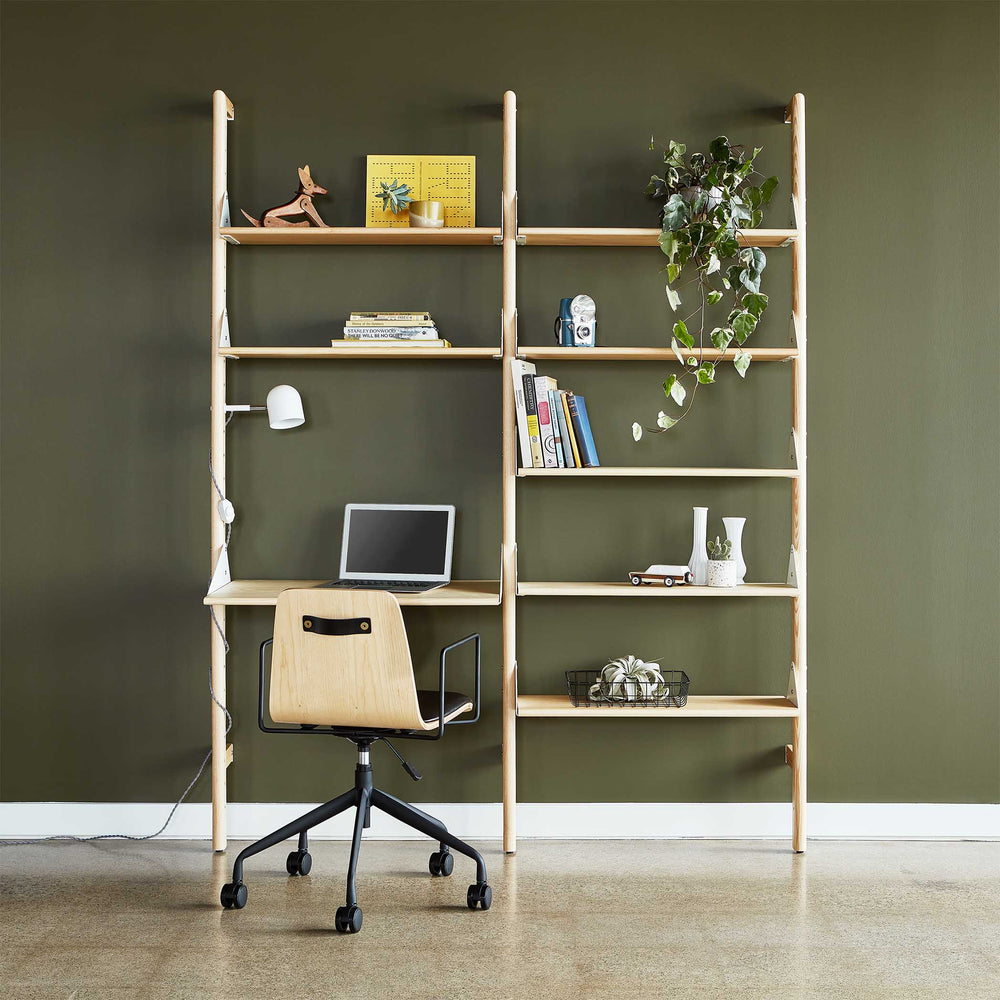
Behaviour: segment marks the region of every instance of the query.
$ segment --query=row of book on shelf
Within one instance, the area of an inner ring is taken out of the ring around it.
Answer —
[[[592,468],[600,465],[584,397],[573,392],[559,389],[556,379],[544,375],[538,376],[534,363],[512,358],[513,387],[520,459],[522,468]]]
[[[393,347],[408,347],[450,348],[450,342],[440,337],[436,324],[427,311],[392,312],[375,312],[353,311],[345,323],[343,339],[333,339],[330,345],[334,347],[355,347],[362,341],[366,346]]]

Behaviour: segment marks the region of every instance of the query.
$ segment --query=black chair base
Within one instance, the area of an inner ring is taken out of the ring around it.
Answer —
[[[469,886],[466,902],[470,909],[490,909],[492,893],[487,878],[485,863],[480,853],[463,841],[449,833],[444,824],[410,804],[374,787],[369,754],[370,742],[358,741],[359,760],[356,768],[354,788],[318,807],[242,850],[234,862],[232,882],[223,885],[220,899],[225,909],[243,909],[249,896],[243,880],[243,865],[245,860],[293,836],[298,836],[298,849],[287,856],[286,869],[290,875],[307,875],[311,868],[311,856],[308,851],[308,830],[352,807],[356,812],[347,878],[346,905],[336,909],[335,926],[339,932],[357,933],[362,927],[362,911],[357,904],[356,874],[363,830],[370,826],[370,808],[374,806],[408,826],[439,842],[439,849],[430,856],[429,869],[432,875],[451,875],[454,863],[451,848],[476,862],[476,882]]]

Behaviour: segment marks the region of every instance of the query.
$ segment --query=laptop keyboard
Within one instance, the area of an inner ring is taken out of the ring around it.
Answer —
[[[418,592],[430,589],[434,584],[410,581],[362,580],[339,580],[322,586],[330,588],[353,589],[366,589],[385,590],[397,592]]]

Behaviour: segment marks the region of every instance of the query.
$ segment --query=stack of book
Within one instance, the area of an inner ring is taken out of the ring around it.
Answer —
[[[344,327],[344,339],[331,341],[332,347],[345,346],[357,347],[360,342],[370,346],[383,346],[390,348],[394,346],[417,347],[452,347],[447,340],[440,338],[437,327],[427,311],[408,312],[352,312]]]
[[[511,359],[514,388],[514,402],[517,421],[520,459],[523,468],[591,468],[600,465],[584,398],[572,392],[560,390],[554,377],[536,375],[535,365],[521,360]]]

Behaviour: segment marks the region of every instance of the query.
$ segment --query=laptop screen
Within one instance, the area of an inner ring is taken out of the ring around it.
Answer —
[[[341,577],[359,579],[450,580],[454,506],[352,505],[346,507],[341,568]]]

